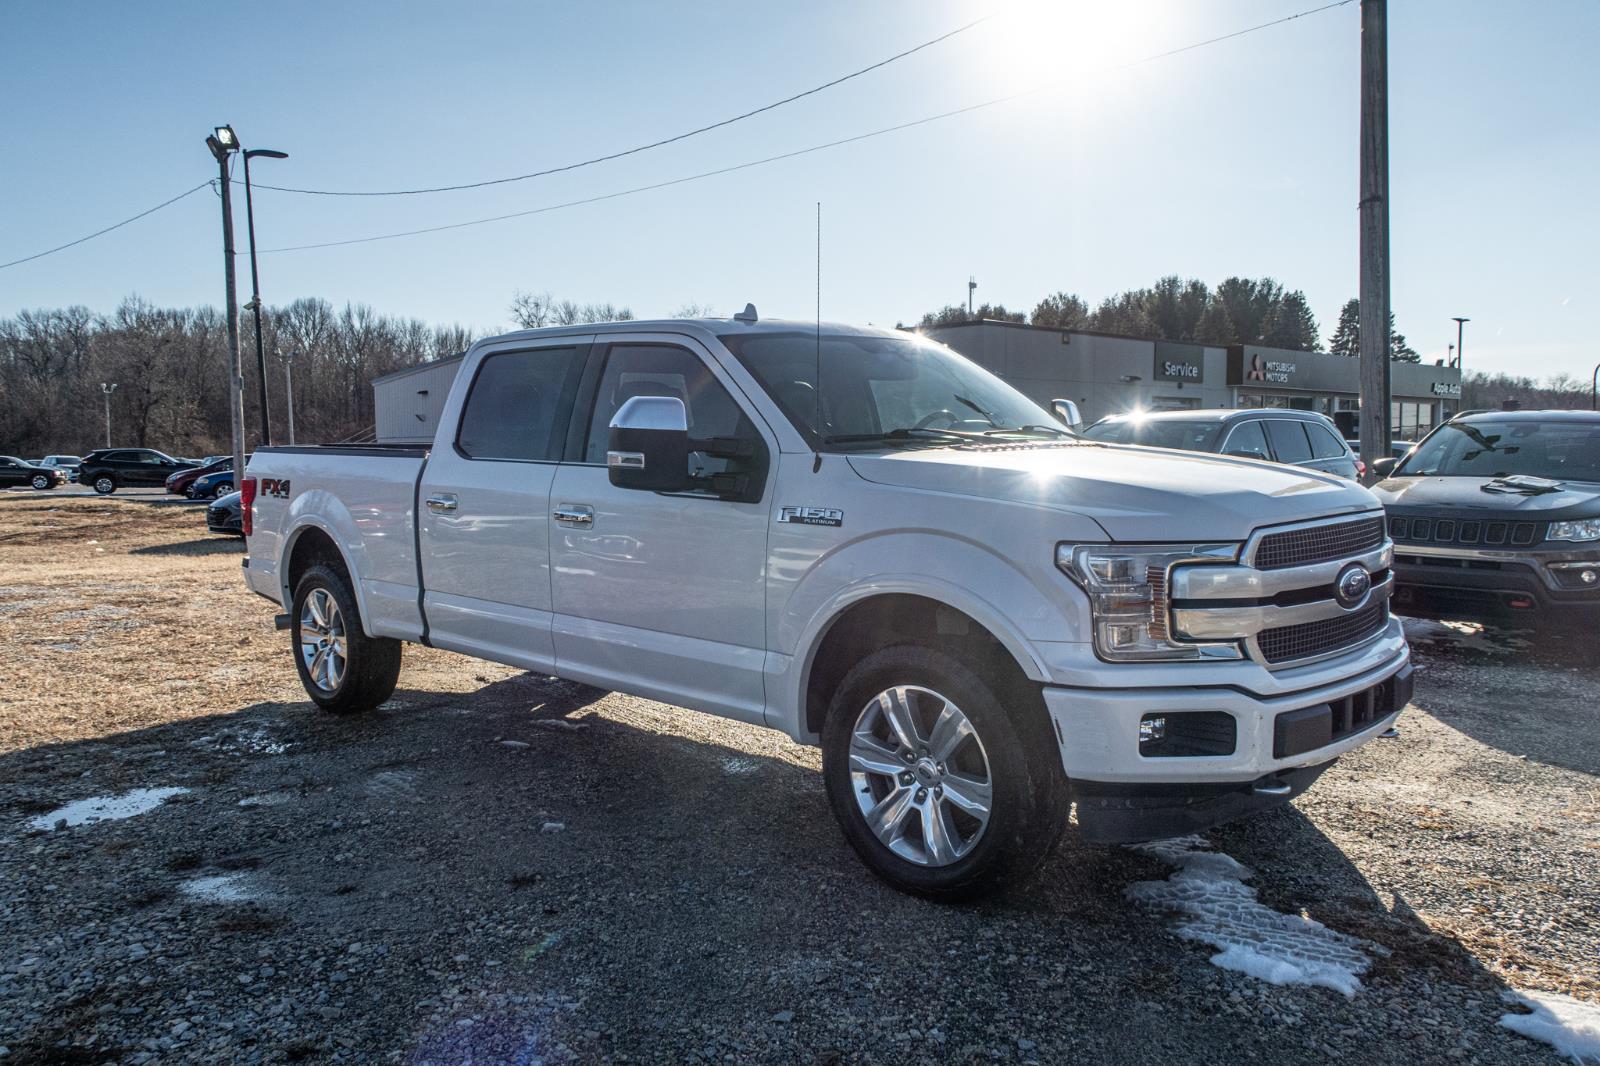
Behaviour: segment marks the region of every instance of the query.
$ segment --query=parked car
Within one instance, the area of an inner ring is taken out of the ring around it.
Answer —
[[[60,469],[35,464],[13,456],[0,456],[0,487],[19,486],[29,486],[39,490],[52,489],[66,482],[66,474]]]
[[[79,471],[79,483],[91,485],[101,495],[113,493],[120,487],[163,486],[167,478],[174,472],[190,468],[193,464],[186,463],[153,449],[141,448],[99,449],[84,456]]]
[[[80,457],[72,455],[48,455],[39,460],[38,465],[49,467],[62,470],[68,481],[76,481],[79,468],[82,461]]]
[[[1515,615],[1535,622],[1576,615],[1600,620],[1600,413],[1584,411],[1492,411],[1453,418],[1436,428],[1402,460],[1374,464],[1384,478],[1372,490],[1385,505],[1395,550],[1396,604],[1410,613],[1441,618],[1500,619]]]
[[[908,333],[795,322],[759,322],[752,307],[736,319],[623,323],[521,332],[474,343],[445,401],[434,446],[260,448],[241,480],[247,585],[280,606],[294,664],[310,699],[331,712],[370,711],[394,691],[406,640],[768,726],[821,749],[824,785],[844,835],[869,867],[897,888],[939,899],[970,898],[1035,871],[1061,836],[1074,800],[1080,833],[1092,841],[1138,841],[1180,835],[1286,802],[1342,755],[1384,732],[1410,698],[1412,675],[1403,630],[1388,614],[1390,548],[1378,502],[1356,482],[1260,462],[1086,442],[1011,386],[942,345]]]
[[[1364,464],[1352,453],[1329,418],[1314,412],[1289,409],[1266,408],[1158,411],[1109,416],[1083,430],[1083,435],[1091,440],[1211,453],[1273,461],[1314,469],[1353,479],[1364,474]]]
[[[184,496],[193,499],[196,495],[193,488],[194,482],[200,477],[223,470],[231,471],[232,463],[230,456],[208,462],[204,465],[179,470],[167,477],[165,484],[165,490],[168,494]]]
[[[196,477],[189,487],[188,493],[191,498],[199,499],[218,498],[236,490],[231,458]]]
[[[207,527],[209,532],[243,537],[241,497],[243,493],[236,491],[219,497],[209,504],[206,510]]]

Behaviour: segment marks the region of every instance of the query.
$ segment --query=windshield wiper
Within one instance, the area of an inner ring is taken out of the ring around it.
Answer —
[[[902,443],[924,441],[983,441],[989,439],[982,434],[950,429],[923,427],[901,427],[892,430],[876,433],[837,435],[824,438],[824,444],[869,443]]]
[[[996,427],[992,429],[982,431],[985,436],[1041,434],[1049,434],[1053,436],[1072,436],[1070,432],[1062,428],[1045,425],[1027,424],[1015,427]]]

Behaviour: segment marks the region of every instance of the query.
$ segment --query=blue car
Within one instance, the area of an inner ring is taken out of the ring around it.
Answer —
[[[230,462],[226,467],[205,474],[195,479],[190,485],[188,494],[190,498],[199,500],[210,499],[217,499],[234,491],[235,484]]]

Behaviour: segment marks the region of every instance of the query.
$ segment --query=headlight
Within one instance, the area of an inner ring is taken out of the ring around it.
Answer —
[[[1551,522],[1547,536],[1547,540],[1557,540],[1579,542],[1600,540],[1600,518]]]
[[[1060,544],[1056,550],[1056,565],[1084,589],[1090,598],[1096,649],[1102,658],[1115,661],[1160,660],[1242,659],[1241,647],[1232,643],[1198,643],[1173,640],[1169,630],[1168,578],[1171,566],[1181,563],[1225,563],[1237,560],[1238,544],[1182,544],[1128,545]]]

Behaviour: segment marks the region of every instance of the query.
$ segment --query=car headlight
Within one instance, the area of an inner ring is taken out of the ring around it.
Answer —
[[[1131,544],[1060,544],[1056,550],[1056,565],[1089,594],[1096,649],[1101,658],[1116,661],[1242,659],[1243,651],[1236,643],[1203,643],[1174,640],[1169,630],[1169,576],[1171,567],[1180,563],[1227,563],[1237,560],[1239,544]]]
[[[1557,540],[1579,542],[1600,540],[1600,518],[1551,522],[1547,536],[1547,540]]]

